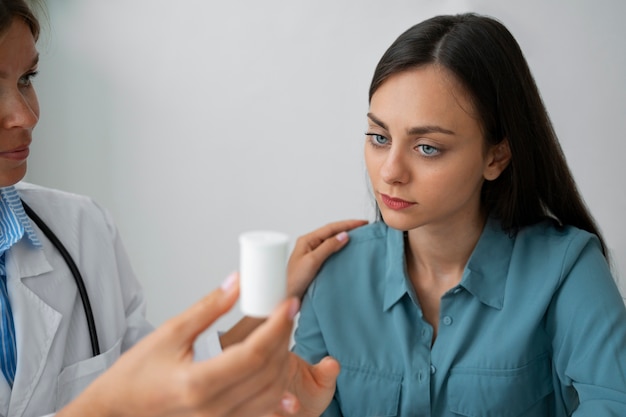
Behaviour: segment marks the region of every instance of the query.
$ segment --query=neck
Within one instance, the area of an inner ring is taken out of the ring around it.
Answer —
[[[444,225],[428,225],[408,231],[407,236],[406,255],[407,265],[412,277],[418,276],[422,279],[449,285],[456,285],[460,281],[464,268],[480,237],[486,221],[486,215],[478,215],[474,220],[462,219],[456,222],[449,222]]]

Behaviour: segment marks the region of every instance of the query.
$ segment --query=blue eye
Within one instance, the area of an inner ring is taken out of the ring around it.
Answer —
[[[419,151],[425,156],[429,156],[427,157],[439,155],[440,151],[438,148],[429,145],[423,144],[419,145],[418,144]]]
[[[377,134],[367,133],[366,136],[368,136],[370,141],[372,145],[377,146],[383,146],[388,144],[389,140],[385,137],[381,135]]]
[[[38,74],[37,71],[33,71],[26,74],[22,76],[19,80],[19,85],[23,87],[28,87],[32,85],[32,81],[34,77]]]

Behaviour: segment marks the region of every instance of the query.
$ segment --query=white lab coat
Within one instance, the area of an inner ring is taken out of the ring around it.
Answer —
[[[92,358],[90,339],[83,306],[74,280],[69,269],[58,251],[33,223],[44,248],[35,248],[25,237],[6,253],[7,286],[14,318],[17,346],[17,366],[15,382],[12,391],[4,378],[0,375],[0,417],[32,417],[53,413],[71,400],[108,367],[126,350],[153,329],[145,318],[145,302],[140,285],[135,277],[115,226],[109,214],[89,198],[20,182],[16,187],[21,197],[46,223],[55,233],[73,257],[82,275],[89,295],[98,334],[101,354]]]

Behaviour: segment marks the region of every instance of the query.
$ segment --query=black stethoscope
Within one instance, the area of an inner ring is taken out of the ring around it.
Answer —
[[[98,339],[93,313],[88,295],[81,274],[72,257],[58,238],[40,217],[22,200],[21,201],[26,213],[42,231],[60,253],[70,270],[76,282],[85,312],[87,321],[92,349],[93,357],[100,354]]]

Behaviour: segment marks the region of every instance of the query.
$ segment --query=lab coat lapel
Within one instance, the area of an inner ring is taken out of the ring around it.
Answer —
[[[0,376],[0,417],[3,417],[8,415],[9,406],[10,402],[11,394],[11,389],[9,385],[4,376]]]
[[[45,302],[42,296],[50,292],[52,276],[48,273],[53,270],[46,257],[44,249],[35,247],[23,238],[7,252],[6,264],[7,268],[7,283],[11,299],[16,333],[17,355],[18,360],[15,380],[10,401],[8,415],[15,417],[21,416],[29,402],[39,381],[47,361],[50,349],[61,320],[61,314]],[[27,285],[22,282],[25,278],[30,278]],[[64,291],[61,287],[57,291]]]

